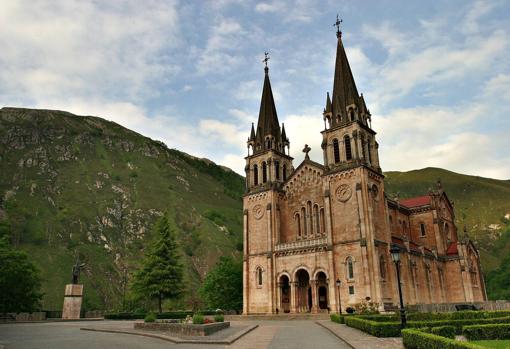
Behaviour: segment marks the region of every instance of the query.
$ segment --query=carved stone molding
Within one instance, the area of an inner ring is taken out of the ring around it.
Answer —
[[[340,202],[346,202],[351,198],[352,194],[352,190],[348,184],[340,184],[335,191],[335,195],[336,199]]]
[[[253,211],[254,217],[258,220],[260,220],[264,215],[264,210],[262,206],[261,205],[257,205],[253,207]]]

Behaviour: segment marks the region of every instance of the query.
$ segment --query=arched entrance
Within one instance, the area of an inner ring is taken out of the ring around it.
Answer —
[[[328,302],[328,287],[327,280],[326,276],[324,272],[319,272],[316,276],[317,289],[318,301],[318,305],[319,311],[322,310],[327,310],[329,305]]]
[[[280,292],[280,310],[285,313],[289,313],[290,311],[290,300],[291,296],[290,281],[287,275],[282,275],[280,278],[279,282]]]
[[[296,283],[296,312],[311,312],[312,301],[310,281],[309,275],[307,271],[303,269],[299,269],[296,273],[295,277]]]

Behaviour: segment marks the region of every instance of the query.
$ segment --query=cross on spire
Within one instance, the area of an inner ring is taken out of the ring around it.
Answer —
[[[340,37],[341,35],[340,26],[343,21],[342,19],[339,19],[339,15],[337,13],[336,22],[332,25],[337,27],[337,37]]]
[[[311,149],[306,143],[304,148],[303,151],[305,154],[305,160],[310,160],[309,154],[308,154],[311,150]]]
[[[269,54],[266,50],[264,53],[265,58],[261,61],[265,64],[265,69],[267,73],[268,68],[268,64],[269,58],[270,60]]]

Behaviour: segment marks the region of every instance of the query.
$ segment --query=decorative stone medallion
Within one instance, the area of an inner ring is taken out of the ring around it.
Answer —
[[[254,205],[253,211],[254,215],[257,220],[261,219],[263,217],[264,213],[263,207],[260,205],[256,205],[255,207]]]
[[[349,200],[352,195],[352,191],[349,185],[347,184],[343,184],[339,186],[338,186],[336,190],[335,191],[335,196],[337,200],[341,202],[345,202]]]

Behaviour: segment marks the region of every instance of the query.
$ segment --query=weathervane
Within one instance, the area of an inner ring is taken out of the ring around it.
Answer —
[[[267,70],[268,64],[268,62],[270,58],[269,55],[269,53],[265,51],[264,53],[265,57],[262,61],[264,64],[265,62],[265,67]]]
[[[340,25],[343,21],[342,19],[339,19],[339,15],[337,13],[336,22],[332,25],[337,27],[337,36],[339,37],[341,36]]]

